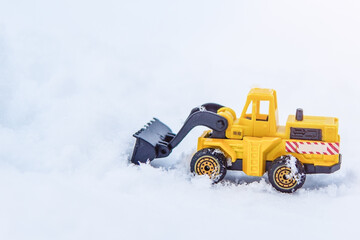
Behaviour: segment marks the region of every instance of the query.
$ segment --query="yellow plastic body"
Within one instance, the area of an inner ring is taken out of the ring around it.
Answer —
[[[314,143],[318,144],[330,142],[331,143],[340,143],[340,137],[338,134],[338,118],[326,117],[304,116],[303,121],[297,121],[294,115],[289,116],[285,126],[278,126],[278,116],[276,91],[271,89],[267,89],[253,88],[249,93],[243,111],[237,119],[235,112],[230,108],[224,107],[218,110],[218,114],[227,119],[228,123],[228,127],[225,133],[227,139],[222,139],[210,138],[211,131],[206,131],[199,137],[197,149],[200,150],[204,148],[214,148],[221,149],[227,157],[230,164],[240,159],[243,165],[242,169],[247,175],[254,176],[262,176],[266,171],[266,162],[274,160],[281,156],[291,154],[304,164],[312,164],[315,166],[332,166],[339,163],[339,154],[329,155],[292,152],[288,152],[285,146],[287,141],[298,143],[306,141],[307,145]],[[314,141],[290,139],[290,128],[306,128],[321,129],[322,133],[322,141]],[[266,105],[265,109],[260,109]]]

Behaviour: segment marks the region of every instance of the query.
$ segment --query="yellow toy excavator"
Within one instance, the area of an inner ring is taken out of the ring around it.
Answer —
[[[221,181],[226,174],[227,170],[239,170],[251,176],[262,176],[266,171],[270,182],[276,190],[287,193],[294,192],[304,184],[307,174],[324,173],[331,173],[340,169],[341,161],[341,155],[339,151],[340,136],[338,134],[338,119],[333,117],[304,116],[302,109],[296,109],[296,115],[290,115],[285,126],[278,125],[278,115],[276,91],[271,89],[252,88],[249,93],[243,111],[238,118],[232,109],[218,104],[209,103],[193,109],[179,132],[174,134],[171,129],[157,119],[152,120],[146,127],[134,134],[136,142],[131,159],[132,163],[137,164],[168,156],[171,152],[184,138],[190,130],[196,126],[202,125],[212,129],[206,131],[199,137],[197,150],[192,159],[190,165],[191,171],[199,175],[208,175],[214,183]]]

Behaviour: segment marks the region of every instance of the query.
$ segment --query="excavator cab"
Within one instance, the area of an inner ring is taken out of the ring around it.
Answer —
[[[252,136],[256,137],[271,136],[275,134],[277,128],[278,122],[277,102],[276,95],[276,91],[271,89],[265,89],[253,88],[249,93],[243,110],[241,115],[239,119],[236,123],[244,128],[244,136]]]

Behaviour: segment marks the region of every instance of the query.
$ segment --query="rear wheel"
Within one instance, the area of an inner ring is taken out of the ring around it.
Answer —
[[[205,148],[195,153],[191,161],[190,166],[190,171],[198,175],[208,175],[213,182],[216,183],[220,181],[225,177],[226,173],[226,168],[225,164],[226,158],[224,154],[218,149],[209,148]]]
[[[299,160],[294,157],[290,155],[285,155],[287,156],[282,156],[275,160],[273,162],[268,172],[268,177],[270,182],[275,189],[281,192],[287,193],[291,193],[296,191],[297,189],[301,188],[305,181],[306,177],[304,168],[302,164]]]

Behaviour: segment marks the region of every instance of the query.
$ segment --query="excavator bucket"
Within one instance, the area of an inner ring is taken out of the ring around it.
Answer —
[[[153,159],[169,153],[167,146],[172,139],[174,138],[175,134],[173,134],[170,128],[160,121],[155,118],[146,125],[146,126],[137,132],[133,135],[136,139],[136,141],[131,160],[131,162],[135,164],[144,163],[148,161],[152,161]]]

